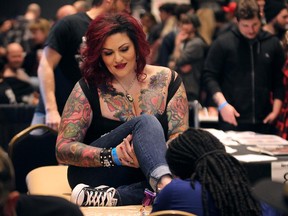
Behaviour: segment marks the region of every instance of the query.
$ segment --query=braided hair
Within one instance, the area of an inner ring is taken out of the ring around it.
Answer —
[[[191,178],[191,185],[194,189],[194,181],[199,181],[202,186],[202,203],[204,211],[204,215],[209,215],[209,210],[207,192],[211,195],[216,207],[219,211],[220,215],[224,216],[243,215],[248,216],[262,215],[259,204],[253,197],[251,193],[246,173],[239,161],[232,156],[225,152],[225,148],[221,142],[214,136],[210,133],[203,130],[190,128],[170,143],[166,156],[167,161],[172,173],[183,179]]]

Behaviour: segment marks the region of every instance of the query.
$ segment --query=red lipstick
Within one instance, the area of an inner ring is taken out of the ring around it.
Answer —
[[[126,64],[127,63],[121,63],[123,64],[119,64],[115,65],[116,70],[117,69],[121,69],[125,68]]]

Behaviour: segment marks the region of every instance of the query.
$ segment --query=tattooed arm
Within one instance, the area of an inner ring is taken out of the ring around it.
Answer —
[[[188,103],[185,89],[183,83],[181,83],[180,87],[170,101],[167,107],[168,125],[168,134],[169,138],[167,143],[168,143],[173,139],[175,138],[181,133],[188,129],[189,125],[188,120],[189,116]]]
[[[99,157],[101,148],[92,147],[83,143],[84,138],[92,119],[92,111],[90,105],[81,88],[78,82],[71,93],[67,101],[62,115],[61,122],[58,134],[56,146],[56,156],[59,163],[64,164],[86,167],[96,167],[103,166],[100,164]]]

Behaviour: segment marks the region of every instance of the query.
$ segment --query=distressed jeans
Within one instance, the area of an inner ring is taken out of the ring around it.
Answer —
[[[144,189],[150,185],[155,192],[157,183],[162,176],[171,174],[165,158],[165,154],[167,149],[163,128],[155,116],[144,114],[124,123],[118,127],[94,141],[91,145],[100,148],[106,148],[115,147],[120,144],[127,135],[132,134],[133,138],[133,147],[139,163],[140,169],[122,166],[106,167],[98,167],[88,168],[72,166],[69,166],[68,173],[68,177],[69,183],[72,188],[81,183],[87,184],[91,186],[107,185],[116,188],[119,196],[118,205],[125,205],[140,204],[144,196]]]

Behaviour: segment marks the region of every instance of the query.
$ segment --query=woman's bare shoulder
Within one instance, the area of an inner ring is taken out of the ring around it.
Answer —
[[[149,74],[154,74],[160,72],[168,74],[171,74],[171,69],[170,69],[167,67],[152,65],[146,65],[145,67],[145,71]]]

